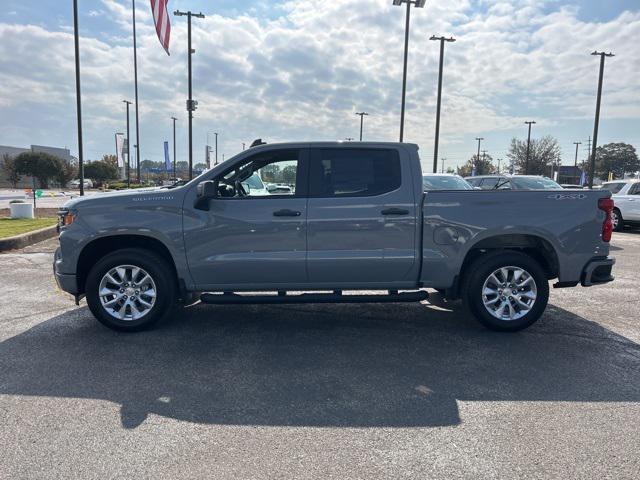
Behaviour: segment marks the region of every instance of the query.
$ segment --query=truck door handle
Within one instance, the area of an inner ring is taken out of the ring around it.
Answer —
[[[287,209],[284,209],[273,212],[273,216],[280,217],[297,217],[301,215],[301,212]]]
[[[387,208],[389,209],[382,210],[381,213],[383,215],[405,215],[409,214],[409,210],[405,209],[397,208]]]

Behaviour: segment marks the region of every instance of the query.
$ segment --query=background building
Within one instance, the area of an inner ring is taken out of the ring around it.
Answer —
[[[11,184],[7,179],[6,175],[2,168],[4,162],[5,154],[12,158],[14,158],[21,153],[30,151],[37,152],[44,152],[55,156],[67,162],[73,161],[75,157],[72,157],[68,148],[64,148],[38,145],[31,145],[30,148],[25,148],[0,145],[0,188],[12,188]],[[21,180],[18,183],[17,188],[31,188],[32,184],[32,179],[28,176],[22,176]]]

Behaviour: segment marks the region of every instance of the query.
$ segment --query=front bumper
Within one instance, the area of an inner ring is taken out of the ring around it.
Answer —
[[[54,254],[53,269],[54,276],[57,284],[60,289],[68,293],[75,295],[79,293],[77,278],[75,274],[71,274],[61,273],[59,270],[59,266],[61,263],[61,252],[59,247]]]
[[[581,277],[581,285],[586,287],[587,286],[602,284],[610,282],[614,280],[612,273],[612,269],[616,258],[610,257],[593,259],[587,263],[583,270]]]

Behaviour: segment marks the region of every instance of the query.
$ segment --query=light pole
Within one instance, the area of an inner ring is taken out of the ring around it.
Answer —
[[[78,141],[79,178],[80,182],[79,186],[80,190],[80,196],[84,196],[84,168],[83,151],[82,128],[81,97],[80,63],[79,50],[78,10],[77,0],[73,0],[73,7],[74,29],[75,72],[76,90],[77,121]],[[34,206],[35,204],[35,185],[34,187],[33,193],[34,197]],[[34,178],[34,186],[35,184],[35,176]]]
[[[197,101],[194,101],[192,97],[192,54],[196,52],[192,48],[191,33],[192,17],[201,18],[206,18],[202,13],[195,14],[190,11],[184,12],[176,10],[173,15],[180,16],[187,16],[188,24],[188,98],[187,102],[188,120],[189,152],[189,180],[193,179],[193,148],[192,131],[193,111],[195,111],[197,107]]]
[[[497,173],[500,174],[501,170],[501,165],[502,159],[500,158],[497,159],[498,165]]]
[[[207,131],[206,138],[206,159],[207,168],[211,168],[210,165],[210,151],[211,147],[210,146],[209,135],[215,132],[211,131]]]
[[[245,148],[245,142],[242,142],[242,149],[244,152]]]
[[[138,184],[140,181],[140,148],[138,147],[140,143],[139,132],[139,112],[138,89],[137,60],[137,51],[136,28],[136,19],[135,0],[132,0],[132,13],[133,35],[134,65],[134,81],[135,103],[136,129],[136,167]]]
[[[529,162],[530,150],[531,130],[531,126],[537,122],[533,121],[526,121],[523,123],[528,124],[528,131],[527,148],[526,152],[525,169],[524,174],[527,175],[529,171]]]
[[[452,37],[447,38],[443,36],[437,37],[434,35],[430,37],[430,41],[440,41],[440,47],[439,70],[438,84],[437,105],[435,135],[434,156],[433,173],[437,172],[438,151],[439,143],[440,117],[441,111],[441,98],[442,90],[443,70],[444,48],[445,42],[455,42],[456,40]]]
[[[358,112],[354,113],[359,116],[360,116],[360,134],[359,141],[362,142],[363,138],[363,120],[364,116],[368,116],[369,115],[368,113],[363,111],[364,112]]]
[[[126,172],[127,184],[127,188],[130,188],[130,127],[129,112],[129,108],[132,102],[127,100],[122,100],[126,105],[126,120],[127,142],[127,163]]]
[[[593,51],[590,55],[600,56],[600,65],[598,86],[596,107],[594,127],[593,140],[590,163],[589,188],[592,189],[595,172],[595,167],[597,143],[601,102],[604,70],[605,61],[605,57],[612,57],[615,55],[609,51],[609,53]]]
[[[578,153],[579,145],[581,145],[581,142],[573,142],[576,147],[575,153],[574,168],[574,172],[577,172],[577,167]],[[578,180],[576,176],[576,185],[578,182]]]
[[[444,156],[441,160],[441,173],[445,173],[444,167],[446,159],[447,160]]]
[[[216,132],[214,132],[215,138],[215,165],[218,165],[218,133]]]
[[[402,92],[401,109],[400,130],[399,141],[403,143],[404,131],[404,121],[405,115],[406,93],[407,66],[408,58],[409,31],[410,23],[410,8],[412,3],[417,8],[424,8],[426,0],[393,0],[393,5],[400,6],[404,3],[406,3],[406,18],[405,29],[404,52],[404,62],[403,73]]]
[[[176,124],[177,118],[172,116],[171,118],[173,122],[173,168],[174,178],[177,178],[177,168],[176,147]]]
[[[481,141],[485,139],[482,137],[476,137],[476,139],[478,143],[477,150],[476,163],[475,168],[476,166],[476,175],[478,169],[480,157],[480,149]]]

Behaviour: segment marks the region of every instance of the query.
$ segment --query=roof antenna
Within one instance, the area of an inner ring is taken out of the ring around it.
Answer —
[[[252,148],[258,146],[267,144],[265,143],[267,142],[263,142],[261,138],[257,138],[259,139],[254,140],[250,146],[249,148]]]

